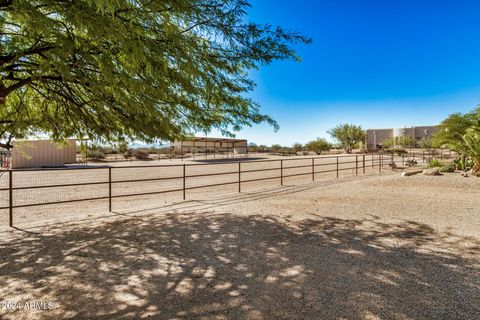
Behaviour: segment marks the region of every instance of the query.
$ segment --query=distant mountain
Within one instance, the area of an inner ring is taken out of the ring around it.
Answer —
[[[151,144],[147,144],[139,142],[137,142],[135,143],[129,144],[129,148],[135,149],[144,148],[148,148],[152,147],[159,148],[166,148],[170,147],[170,143],[166,143],[158,144],[160,143]]]

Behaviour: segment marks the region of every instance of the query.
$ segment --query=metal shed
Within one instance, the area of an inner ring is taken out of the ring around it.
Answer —
[[[171,144],[172,147],[182,153],[184,152],[191,153],[195,156],[197,154],[211,154],[215,157],[216,154],[231,155],[246,155],[248,152],[247,143],[247,139],[218,138],[208,137],[192,137],[190,138],[186,138],[180,141],[176,141]]]
[[[21,168],[50,167],[63,166],[68,163],[76,163],[76,140],[70,139],[63,143],[57,143],[50,140],[18,140],[13,142],[13,147],[11,150],[11,155],[10,166],[12,169]]]

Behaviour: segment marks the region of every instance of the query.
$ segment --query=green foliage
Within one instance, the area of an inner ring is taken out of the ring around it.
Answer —
[[[156,139],[174,140],[194,132],[217,129],[227,136],[245,126],[266,121],[277,128],[276,122],[268,116],[260,113],[258,104],[246,96],[256,85],[248,76],[250,71],[278,59],[300,60],[292,48],[291,44],[308,43],[312,41],[294,32],[249,22],[245,14],[250,6],[249,0],[167,0],[155,1],[133,0],[87,0],[65,1],[41,0],[21,1],[0,1],[0,23],[2,32],[0,52],[0,139],[5,140],[2,145],[9,147],[11,137],[20,138],[32,133],[45,132],[55,139],[74,137],[87,137],[107,141],[122,141],[134,139],[151,142]]]
[[[302,144],[298,143],[294,143],[292,147],[293,149],[293,151],[297,152],[302,151],[303,147]]]
[[[460,167],[464,170],[471,168],[474,175],[480,174],[480,108],[478,108],[470,113],[462,114],[458,113],[451,115],[440,124],[439,129],[434,136],[434,140],[438,143],[446,146],[460,154]]]
[[[359,143],[365,139],[365,133],[361,126],[350,124],[341,124],[329,130],[328,132],[341,146],[347,153],[351,153],[354,148],[358,147]]]
[[[388,149],[384,151],[389,154],[394,154],[400,156],[408,154],[408,151],[404,149]]]
[[[329,151],[332,147],[332,146],[326,139],[322,138],[318,138],[315,140],[311,141],[306,144],[306,148],[311,151],[313,151],[317,154],[320,154],[324,152]]]
[[[418,142],[418,146],[421,148],[425,149],[428,152],[432,152],[436,149],[442,146],[434,139],[432,138],[425,138],[427,139],[422,139]]]
[[[284,148],[281,145],[277,144],[273,144],[271,147],[271,150],[274,152],[279,152]]]
[[[465,114],[457,113],[451,115],[441,122],[439,126],[437,131],[433,135],[433,140],[437,145],[441,146],[445,146],[455,151],[459,143],[461,144],[463,139],[462,138],[466,133],[467,129],[478,125],[480,120],[480,108],[478,108],[471,112]]]
[[[462,137],[463,141],[460,151],[467,156],[471,161],[472,175],[476,175],[480,174],[480,126],[475,126],[466,130],[466,134]]]
[[[442,167],[443,165],[443,163],[439,160],[436,158],[432,158],[430,159],[429,159],[426,166],[428,167],[426,168],[433,168]]]
[[[455,171],[456,169],[456,164],[454,162],[450,162],[450,163],[445,164],[441,167],[439,171],[442,172],[450,172],[450,173]]]
[[[386,148],[399,146],[402,147],[415,147],[416,145],[416,139],[412,137],[408,136],[403,136],[405,137],[395,137],[389,138],[383,142],[382,146]]]
[[[119,153],[123,153],[127,152],[128,148],[128,143],[121,141],[118,145],[117,149]]]

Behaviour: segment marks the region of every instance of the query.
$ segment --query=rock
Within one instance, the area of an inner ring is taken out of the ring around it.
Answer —
[[[464,177],[469,177],[468,172],[463,172],[460,174]]]
[[[402,177],[415,175],[416,174],[423,172],[423,170],[414,170],[412,171],[402,172]]]
[[[439,169],[441,168],[438,167],[434,167],[436,168],[427,169],[423,170],[423,175],[430,176],[435,176],[440,175]]]

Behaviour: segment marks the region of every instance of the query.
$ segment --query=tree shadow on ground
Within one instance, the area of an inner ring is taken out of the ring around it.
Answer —
[[[309,219],[295,222],[263,216],[238,216],[227,213],[201,213],[193,212],[121,218],[111,223],[55,230],[51,235],[29,234],[23,239],[0,244],[0,300],[52,301],[56,308],[44,311],[18,310],[4,313],[3,317],[19,319],[34,316],[41,319],[58,318],[84,319],[139,318],[151,316],[156,319],[359,319],[365,318],[396,319],[440,318],[445,319],[473,319],[480,314],[478,299],[480,295],[480,244],[477,239],[460,237],[446,233],[439,233],[427,226],[413,222],[383,223],[376,220],[345,220],[333,218]]]

